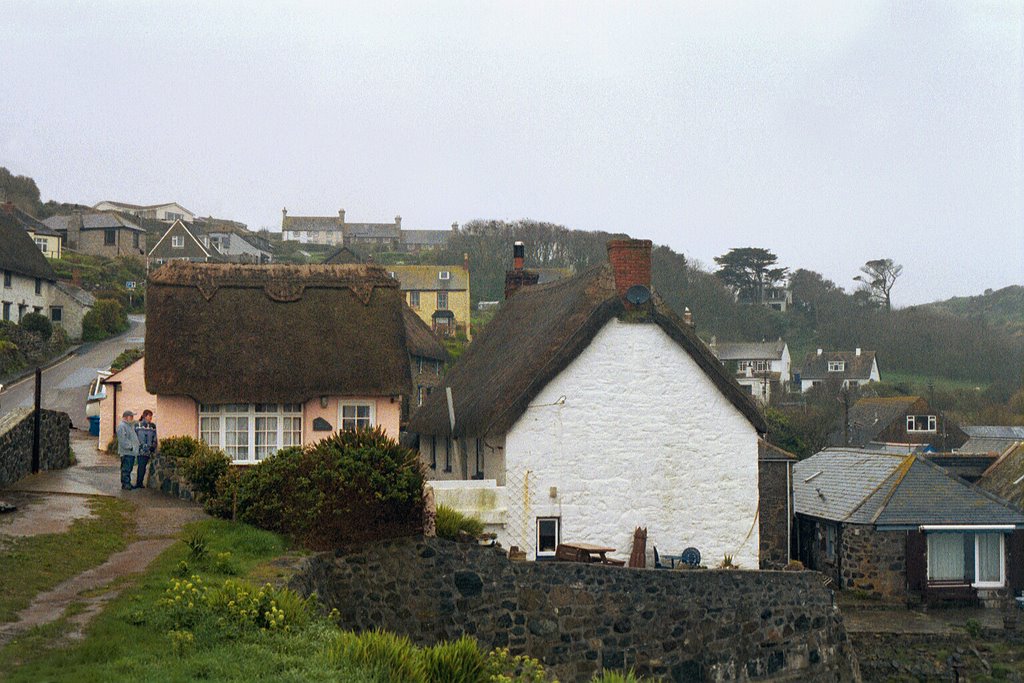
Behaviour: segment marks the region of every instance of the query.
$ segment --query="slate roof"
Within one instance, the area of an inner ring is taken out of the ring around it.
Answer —
[[[90,307],[94,305],[96,301],[95,296],[81,288],[66,282],[56,281],[53,285],[74,300],[86,307]]]
[[[505,433],[519,418],[536,395],[578,356],[609,321],[626,313],[623,301],[617,293],[611,266],[602,262],[576,276],[544,285],[525,287],[504,303],[481,333],[477,336],[445,378],[445,385],[452,388],[456,418],[455,436],[481,436]],[[684,349],[722,393],[761,434],[767,430],[764,420],[749,394],[741,389],[692,330],[655,293],[645,310],[630,312],[631,319],[644,318],[632,324],[656,324]],[[433,393],[412,417],[408,430],[413,433],[442,435],[451,433],[444,390]]]
[[[766,342],[718,342],[711,346],[712,350],[719,359],[724,361],[733,360],[778,360],[782,358],[786,343],[781,340]]]
[[[181,208],[191,214],[193,213],[181,205],[176,202],[166,202],[148,205],[139,205],[128,203],[106,200],[102,202],[99,202],[96,206],[103,204],[109,204],[120,208],[136,210],[153,209],[172,206],[176,206]]]
[[[391,223],[345,223],[343,227],[346,237],[367,238],[389,238],[398,239],[400,236],[400,230],[397,224]]]
[[[759,461],[773,461],[798,462],[797,456],[771,443],[762,438],[758,438],[758,456]]]
[[[950,474],[925,458],[915,454],[903,456],[844,449],[827,449],[794,465],[794,499],[797,513],[845,523],[872,524],[878,527],[913,527],[924,525],[1012,524],[1024,528],[1024,514],[997,497]]]
[[[283,217],[282,222],[282,231],[341,231],[342,225],[339,216],[294,216],[288,215]]]
[[[1019,508],[1024,510],[1024,443],[1018,443],[1000,456],[984,473],[977,484],[991,493],[1007,500]]]
[[[1024,441],[1024,426],[963,426],[962,430],[970,437],[958,450],[972,453],[1002,453],[1008,448],[1018,442]]]
[[[363,259],[355,252],[348,247],[343,246],[332,253],[324,259],[323,264],[349,264],[362,263]]]
[[[876,356],[875,351],[864,351],[858,356],[855,351],[824,351],[820,356],[814,350],[805,356],[800,373],[802,380],[820,379],[859,380],[867,380],[870,376]],[[828,372],[828,361],[846,361],[845,370],[841,372]]]
[[[52,281],[56,280],[56,273],[33,240],[14,216],[8,213],[0,211],[0,270],[7,270],[20,275]]]
[[[902,418],[919,402],[923,403],[921,398],[916,396],[898,396],[896,397],[871,397],[859,399],[849,409],[849,426],[850,443],[854,445],[863,445],[872,440],[895,421]],[[840,425],[839,435],[841,442],[842,430]]]
[[[448,238],[452,234],[452,230],[407,230],[403,229],[401,231],[401,238],[403,243],[409,245],[438,246],[443,245]]]
[[[124,229],[136,232],[146,232],[139,225],[125,216],[115,212],[102,211],[86,212],[54,216],[42,221],[47,225],[56,230],[66,232],[75,221],[80,221],[80,230],[96,230],[112,228]]]
[[[390,265],[383,267],[390,272],[394,272],[403,291],[415,290],[419,291],[440,290],[456,291],[469,289],[469,271],[462,265]],[[443,270],[450,273],[450,280],[440,280],[439,275]]]
[[[50,227],[43,222],[27,213],[11,203],[6,204],[0,204],[0,211],[5,213],[12,217],[24,230],[32,232],[37,235],[54,236],[59,236],[60,233]]]

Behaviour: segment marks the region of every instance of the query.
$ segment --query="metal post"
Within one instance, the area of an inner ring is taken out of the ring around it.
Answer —
[[[32,455],[31,471],[34,475],[40,471],[40,446],[41,424],[41,395],[42,369],[37,367],[35,373],[34,417]]]

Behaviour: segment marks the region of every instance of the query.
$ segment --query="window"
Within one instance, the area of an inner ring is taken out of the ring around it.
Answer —
[[[548,557],[554,557],[559,543],[560,531],[560,518],[556,517],[549,518],[537,518],[537,531],[536,554],[537,558]]]
[[[173,235],[171,239],[171,244],[172,248],[176,249],[180,249],[184,248],[184,236],[180,235]]]
[[[116,229],[109,228],[104,230],[104,245],[109,246],[116,244]]]
[[[478,479],[482,479],[484,471],[484,454],[482,440],[478,438],[475,441],[475,471]]]
[[[140,238],[139,233],[133,231],[132,236],[132,242],[133,248],[139,248],[140,244]]]
[[[46,239],[42,237],[35,237],[34,241],[36,245],[44,254],[48,252],[48,243]]]
[[[12,285],[12,273],[8,270],[4,270],[4,287],[9,289]]]
[[[845,361],[828,361],[828,365],[827,368],[828,372],[845,372]]]
[[[937,415],[907,415],[907,432],[931,432],[933,433],[937,431]]]
[[[417,405],[418,407],[423,405],[424,389],[423,385],[418,385],[416,390],[417,400]]]
[[[436,436],[432,435],[430,438],[430,468],[436,470],[437,468]]]
[[[374,427],[374,406],[371,404],[349,403],[340,405],[340,412],[339,423],[342,431],[370,428]]]
[[[448,473],[452,472],[451,458],[452,446],[452,441],[451,437],[446,437],[445,450],[445,464],[444,471]]]
[[[928,533],[927,538],[927,572],[929,581],[960,581],[978,587],[1000,587],[1005,585],[1005,539],[1003,534],[998,532],[981,532],[977,533]]]
[[[35,295],[42,295],[42,282],[41,278],[35,278]]]
[[[409,305],[413,308],[419,308],[420,304],[420,292],[416,290],[411,290],[409,293]]]
[[[825,552],[826,560],[834,562],[836,558],[837,534],[837,526],[834,524],[826,524],[825,529]]]
[[[214,405],[201,404],[199,410],[199,438],[211,446],[221,448],[236,462],[250,462],[262,460],[283,447],[302,445],[302,404],[236,404]]]
[[[447,281],[451,279],[451,276],[450,271],[440,271],[439,274],[439,280]]]
[[[2,307],[2,316],[3,320],[8,321],[11,319],[11,302],[3,302]]]
[[[448,310],[448,292],[442,292],[437,292],[437,310]]]
[[[41,314],[42,310],[42,307],[37,306],[33,306],[33,312],[37,314]]]

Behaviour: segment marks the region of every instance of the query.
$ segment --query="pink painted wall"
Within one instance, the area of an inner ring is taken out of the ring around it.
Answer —
[[[144,409],[157,410],[157,397],[146,392],[144,378],[144,357],[126,368],[111,376],[107,381],[119,381],[120,385],[106,385],[107,398],[101,401],[99,410],[100,420],[100,430],[97,447],[103,451],[114,436],[116,426],[120,421],[122,411],[129,409],[136,413],[136,420]],[[113,397],[115,388],[117,392],[116,405]]]
[[[161,439],[173,436],[190,436],[198,439],[198,407],[195,401],[187,397],[177,396],[158,396],[155,418],[158,429],[158,437]]]

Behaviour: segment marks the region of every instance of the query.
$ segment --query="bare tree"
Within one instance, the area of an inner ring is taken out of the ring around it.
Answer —
[[[872,301],[885,306],[886,310],[891,311],[891,292],[897,280],[903,272],[903,266],[895,263],[892,259],[887,258],[868,261],[861,269],[862,275],[856,276],[852,279],[861,283],[860,290],[866,291]]]

